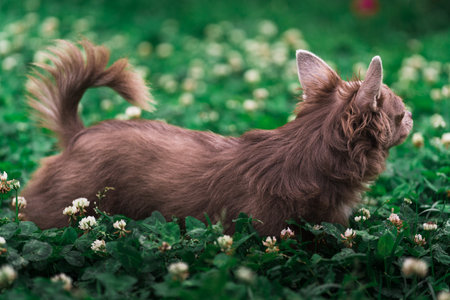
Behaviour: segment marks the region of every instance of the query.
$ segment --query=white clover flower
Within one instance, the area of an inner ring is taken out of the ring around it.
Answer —
[[[277,65],[282,66],[284,66],[286,62],[288,59],[288,50],[282,43],[281,45],[277,45],[272,51],[271,56],[272,61]]]
[[[423,135],[419,132],[417,132],[413,134],[412,138],[412,142],[415,147],[419,148],[424,146],[424,139]]]
[[[148,67],[144,66],[138,66],[134,68],[135,73],[140,77],[143,78],[147,78],[150,72],[150,69]]]
[[[295,28],[290,28],[283,33],[283,38],[287,44],[291,45],[295,45],[298,41],[303,39],[303,35],[301,31],[299,29]]]
[[[446,124],[446,123],[442,116],[438,114],[433,114],[435,115],[432,115],[430,120],[433,127],[436,128],[445,128]]]
[[[238,53],[240,52],[234,52],[229,56],[228,61],[228,62],[233,70],[234,71],[239,71],[243,68],[243,64],[244,64],[242,56]]]
[[[226,76],[230,74],[232,70],[230,65],[226,64],[217,64],[213,66],[212,73],[217,77],[222,77]]]
[[[437,137],[433,137],[430,141],[430,144],[437,148],[441,147],[442,143],[441,144],[441,139]]]
[[[355,74],[361,74],[359,75],[364,76],[365,73],[366,75],[367,69],[367,65],[365,63],[361,62],[358,62],[353,65],[352,69]]]
[[[450,98],[450,85],[444,85],[442,88],[442,89],[441,93],[444,98]]]
[[[356,236],[356,232],[352,231],[354,230],[350,228],[347,228],[344,234],[341,234],[341,238],[344,240],[342,240],[345,245],[350,248],[353,246],[353,240]]]
[[[391,223],[397,227],[397,230],[400,230],[403,226],[403,222],[397,214],[393,213],[392,212],[388,219]]]
[[[423,224],[423,229],[427,231],[430,231],[437,230],[437,224],[433,222],[428,222]]]
[[[161,245],[161,246],[158,247],[159,251],[164,252],[165,252],[171,249],[171,245],[168,243],[164,241],[163,241]]]
[[[6,241],[4,237],[0,237],[0,247],[5,245],[6,243]]]
[[[1,55],[5,55],[9,53],[11,49],[11,44],[8,40],[4,39],[2,40],[0,40],[0,53]]]
[[[400,80],[403,81],[417,81],[418,77],[418,73],[416,69],[412,67],[408,66],[403,66],[400,70]]]
[[[414,241],[417,245],[422,246],[426,244],[426,242],[425,238],[423,238],[421,234],[416,234],[414,238]]]
[[[431,99],[435,101],[438,101],[442,99],[442,96],[441,89],[431,89],[430,94]]]
[[[420,69],[424,67],[426,63],[426,62],[425,58],[420,55],[416,54],[404,60],[407,65],[417,69]]]
[[[253,96],[255,99],[262,100],[266,99],[269,95],[269,92],[264,88],[258,88],[253,91]]]
[[[403,261],[402,268],[402,273],[406,276],[417,275],[421,277],[425,277],[427,274],[428,270],[428,266],[426,262],[422,260],[413,258],[407,258]]]
[[[401,222],[401,220],[397,214],[393,213],[391,213],[388,219],[391,223],[396,224],[400,222]]]
[[[131,106],[126,109],[125,114],[129,119],[136,119],[141,117],[142,112],[141,108],[140,108],[136,106]]]
[[[224,235],[218,238],[217,239],[217,243],[223,252],[228,253],[232,250],[231,249],[233,242],[233,238],[228,235]]]
[[[182,85],[182,89],[186,92],[190,92],[188,93],[195,91],[198,87],[199,84],[198,83],[195,79],[191,78],[187,78],[183,81]]]
[[[86,207],[88,207],[90,203],[86,198],[78,198],[72,201],[72,205],[77,208],[81,210],[80,211]]]
[[[18,275],[16,271],[9,265],[3,265],[0,269],[0,288],[6,287],[12,284],[16,279]]]
[[[7,56],[3,61],[2,66],[3,70],[8,71],[12,70],[13,68],[17,66],[18,63],[16,58],[13,56]]]
[[[204,68],[200,65],[195,65],[191,67],[190,67],[188,71],[188,76],[193,78],[196,79],[200,79],[204,77],[205,73],[205,72]]]
[[[228,32],[229,39],[232,43],[239,44],[243,42],[246,38],[246,34],[244,30],[237,28],[233,28],[232,30]]]
[[[400,219],[398,215],[394,213],[391,213],[391,214],[388,219],[390,222],[395,223],[400,221]]]
[[[293,232],[288,226],[287,228],[282,230],[280,235],[281,235],[282,240],[283,239],[287,239],[292,238],[295,236],[294,230]]]
[[[158,57],[163,58],[167,58],[171,56],[174,50],[174,48],[172,44],[168,43],[162,43],[156,46],[156,53]]]
[[[219,118],[219,113],[216,111],[210,111],[208,115],[208,118],[209,120],[214,122],[218,120]]]
[[[221,57],[223,53],[223,47],[219,44],[214,42],[212,43],[208,43],[206,47],[206,52],[209,56],[216,57]]]
[[[361,208],[360,210],[359,208],[359,212],[361,212],[363,216],[363,220],[369,219],[371,216],[370,212],[369,210],[365,208]]]
[[[260,22],[259,27],[259,32],[264,35],[270,37],[274,36],[278,33],[278,29],[275,23],[269,20],[264,20]]]
[[[205,35],[206,35],[208,39],[214,40],[220,38],[223,34],[224,33],[223,30],[221,26],[217,24],[210,24],[205,27]]]
[[[276,243],[276,237],[272,237],[268,236],[265,241],[262,242],[264,246],[269,247],[274,247]]]
[[[313,227],[314,230],[319,230],[323,229],[323,226],[318,224],[315,224]]]
[[[69,291],[72,289],[72,280],[70,277],[63,273],[60,273],[60,274],[53,276],[51,279],[52,282],[56,282],[61,281],[63,284],[63,289]]]
[[[42,51],[38,51],[34,54],[33,58],[33,62],[44,63],[47,61],[49,61],[49,56],[46,52]],[[29,80],[28,82],[30,82]]]
[[[194,101],[194,96],[190,93],[183,93],[179,98],[179,103],[184,106],[188,106],[192,104]]]
[[[256,83],[260,81],[261,79],[260,72],[255,69],[248,69],[244,74],[244,80],[249,83]]]
[[[103,240],[95,240],[91,245],[91,249],[95,252],[101,252],[106,253],[106,242]]]
[[[251,284],[252,283],[254,282],[255,277],[255,273],[250,269],[246,267],[240,266],[236,271],[236,276],[240,281]]]
[[[409,205],[412,204],[412,200],[408,198],[404,198],[404,202]]]
[[[145,42],[141,42],[138,46],[137,51],[140,56],[145,57],[150,55],[153,49],[153,47],[151,43],[147,41],[143,41]]]
[[[182,281],[186,279],[189,275],[189,269],[188,265],[184,262],[176,262],[178,263],[173,263],[168,266],[168,273],[172,275],[172,279],[174,280],[178,280]]]
[[[79,223],[79,228],[86,231],[91,229],[98,224],[97,223],[97,222],[95,218],[96,217],[90,216],[86,217],[84,217]]]
[[[90,26],[90,22],[88,19],[82,18],[77,20],[76,20],[73,25],[73,27],[74,31],[79,32],[84,32],[89,30]]]
[[[362,218],[362,216],[357,216],[353,219],[357,222],[360,222]]]
[[[6,181],[8,177],[8,174],[5,172],[1,173],[0,174],[0,181]]]
[[[423,74],[425,81],[432,83],[437,81],[439,77],[439,71],[437,68],[433,67],[429,66],[431,67],[425,67],[427,68],[423,69]]]
[[[266,253],[278,252],[279,250],[278,246],[276,246],[276,241],[277,241],[275,237],[274,236],[272,237],[268,236],[265,241],[262,242],[265,247],[266,245],[267,249],[266,250],[265,249]]]
[[[16,190],[20,189],[20,181],[15,179],[14,178],[11,182],[12,187],[14,187],[12,188]]]
[[[132,232],[130,231],[125,229],[126,225],[126,223],[122,218],[120,221],[116,221],[113,225],[114,229],[115,228],[119,230],[115,232],[116,234],[118,233],[120,238],[121,237],[126,236],[126,234]]]
[[[21,209],[25,208],[27,206],[27,202],[25,198],[21,196],[20,195],[17,199],[18,208]],[[15,209],[16,205],[16,198],[14,198],[16,197],[12,198],[11,204]]]
[[[120,221],[116,221],[113,225],[113,227],[119,230],[125,230],[126,223],[122,218]]]
[[[240,106],[238,101],[233,99],[230,99],[225,102],[226,107],[231,110],[235,109]]]
[[[64,207],[63,214],[68,216],[72,216],[78,213],[79,211],[80,210],[76,207],[74,206],[70,206],[65,208]]]
[[[173,93],[176,92],[177,88],[178,88],[178,84],[175,80],[171,79],[166,81],[165,81],[163,85],[164,90],[169,93]]]
[[[43,22],[40,29],[42,34],[45,36],[51,36],[55,34],[59,26],[59,20],[55,17],[47,17]]]
[[[251,112],[257,110],[259,107],[258,103],[252,99],[246,99],[243,104],[244,111],[245,110]]]
[[[108,111],[112,110],[113,106],[114,106],[113,102],[109,99],[105,99],[101,100],[101,101],[100,105],[103,110]]]
[[[450,292],[448,291],[441,291],[437,296],[437,300],[450,300]]]
[[[446,133],[445,133],[442,135],[441,142],[445,147],[449,148],[450,146],[450,132]]]
[[[347,229],[346,230],[344,234],[344,237],[348,239],[349,238],[354,238],[356,236],[356,232],[353,231],[353,229],[349,228]]]

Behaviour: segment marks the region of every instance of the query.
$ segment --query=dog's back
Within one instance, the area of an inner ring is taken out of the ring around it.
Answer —
[[[80,131],[70,140],[63,153],[44,159],[41,168],[36,172],[24,191],[23,196],[30,200],[26,212],[27,219],[33,220],[40,228],[60,227],[67,224],[67,217],[62,214],[63,209],[75,198],[84,197],[92,200],[96,199],[96,193],[107,187],[114,187],[101,202],[96,201],[100,209],[112,214],[123,214],[136,219],[147,217],[153,210],[159,210],[164,214],[181,217],[189,215],[201,218],[211,198],[207,181],[212,175],[210,162],[224,150],[237,145],[237,139],[224,137],[212,133],[187,130],[158,121],[149,121],[131,120],[129,121],[106,121],[94,126]]]

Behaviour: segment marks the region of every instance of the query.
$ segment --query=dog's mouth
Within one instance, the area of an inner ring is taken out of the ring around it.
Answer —
[[[402,123],[401,127],[397,130],[399,130],[398,134],[394,136],[392,143],[388,148],[389,148],[402,144],[407,138],[411,131],[413,127],[413,121],[411,112],[407,111],[406,114],[405,118]],[[398,136],[397,137],[397,138],[394,137]]]

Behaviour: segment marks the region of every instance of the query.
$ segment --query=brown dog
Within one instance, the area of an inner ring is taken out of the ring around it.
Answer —
[[[168,217],[174,215],[181,218],[191,216],[202,219],[204,214],[217,217],[226,211],[225,222],[229,225],[239,212],[244,212],[262,221],[257,227],[262,234],[279,234],[288,219],[300,217],[315,223],[325,221],[346,224],[352,208],[358,201],[366,183],[374,179],[383,171],[389,148],[404,142],[412,127],[411,113],[405,110],[402,100],[382,83],[382,66],[380,57],[373,57],[364,81],[345,82],[322,60],[313,54],[303,50],[297,51],[298,74],[304,93],[302,102],[298,106],[296,119],[275,130],[252,130],[237,138],[184,129],[156,121],[133,120],[129,121],[108,120],[89,128],[84,127],[77,113],[77,106],[84,92],[90,87],[107,86],[115,90],[131,103],[148,109],[149,93],[141,78],[129,71],[127,61],[123,59],[106,68],[109,57],[108,50],[83,41],[86,59],[77,47],[67,42],[60,42],[57,48],[51,48],[53,65],[37,65],[52,75],[52,79],[35,71],[29,89],[32,95],[30,102],[44,126],[56,132],[63,153],[45,159],[22,194],[28,199],[27,218],[42,228],[61,227],[67,225],[67,217],[61,213],[75,198],[82,197],[94,200],[98,191],[106,187],[114,187],[99,207],[112,214],[121,214],[137,219],[146,217],[156,210]]]

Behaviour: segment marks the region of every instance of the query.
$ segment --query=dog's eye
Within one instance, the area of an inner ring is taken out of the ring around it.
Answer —
[[[396,124],[400,124],[404,117],[405,113],[404,111],[402,114],[395,116],[395,120]]]

